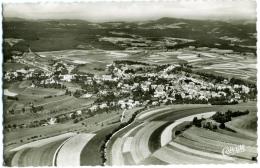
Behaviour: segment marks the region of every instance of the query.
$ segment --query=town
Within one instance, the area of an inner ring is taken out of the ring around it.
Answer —
[[[15,71],[6,72],[4,78],[8,82],[22,81],[31,80],[31,88],[52,88],[64,90],[64,95],[75,96],[73,97],[86,99],[95,98],[92,106],[83,110],[94,114],[96,113],[107,112],[115,109],[120,110],[131,109],[135,107],[146,106],[158,106],[162,104],[168,105],[173,104],[204,104],[221,105],[236,104],[240,102],[245,102],[256,99],[256,86],[238,79],[227,79],[223,77],[193,72],[189,67],[189,64],[167,64],[159,65],[127,60],[118,60],[106,66],[105,71],[103,75],[79,72],[76,69],[76,65],[69,64],[62,61],[55,62],[45,71],[33,68],[19,69]],[[65,118],[77,121],[79,120],[74,116],[80,117],[83,114],[81,110],[69,113],[66,117],[63,115],[49,117],[40,121],[38,125],[42,126],[55,123],[61,121]],[[11,109],[7,112],[14,115],[17,111],[29,111],[34,113],[38,113],[44,110],[42,106],[35,107],[31,102],[29,107],[20,109]],[[3,93],[10,99],[18,101],[17,94],[11,92],[6,89]],[[65,86],[69,83],[80,85],[76,89]],[[26,127],[35,126],[35,124],[22,124],[15,127]],[[23,60],[17,59],[17,63]],[[6,126],[8,129],[12,126]],[[47,99],[51,97],[44,97]]]

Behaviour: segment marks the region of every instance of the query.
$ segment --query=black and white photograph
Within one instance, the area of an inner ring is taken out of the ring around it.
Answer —
[[[58,1],[14,2],[5,0],[2,4],[2,110],[3,160],[2,167],[33,167],[46,166],[69,167],[89,166],[170,165],[175,166],[182,165],[217,164],[221,166],[227,164],[257,164],[257,4],[257,0],[195,0],[147,1]]]

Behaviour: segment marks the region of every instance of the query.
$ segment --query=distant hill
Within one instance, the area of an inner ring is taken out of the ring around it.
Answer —
[[[165,17],[160,19],[142,22],[115,22],[93,23],[82,20],[72,20],[68,19],[56,20],[27,20],[19,18],[4,18],[3,27],[4,38],[16,38],[23,39],[33,51],[46,51],[53,50],[74,49],[80,45],[85,45],[107,50],[116,50],[125,49],[117,45],[112,43],[98,40],[101,37],[113,37],[117,35],[109,33],[112,31],[116,32],[135,35],[149,39],[156,40],[160,40],[165,37],[183,38],[196,40],[193,42],[179,47],[187,47],[187,45],[192,45],[196,47],[215,47],[225,49],[232,49],[241,52],[256,52],[255,49],[239,46],[230,46],[230,41],[221,39],[220,38],[224,36],[232,38],[237,38],[241,40],[241,45],[246,46],[256,46],[256,39],[254,35],[256,32],[256,23],[250,22],[251,23],[241,22],[232,23],[210,20],[193,20],[173,18],[169,18]],[[217,47],[215,43],[219,44]]]
[[[29,20],[17,17],[5,17],[4,16],[3,21],[7,22],[6,21],[11,22],[14,21],[12,22],[19,21],[27,21]]]

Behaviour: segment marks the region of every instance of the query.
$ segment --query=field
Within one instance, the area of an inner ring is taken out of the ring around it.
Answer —
[[[255,81],[256,77],[256,57],[249,55],[240,55],[236,53],[228,52],[223,52],[220,50],[213,50],[201,51],[197,50],[181,49],[174,51],[152,50],[153,51],[137,50],[132,51],[130,50],[109,50],[111,51],[103,50],[94,50],[70,50],[52,51],[38,52],[39,55],[43,55],[47,58],[57,59],[61,59],[73,64],[78,65],[78,70],[82,72],[90,73],[101,74],[107,64],[111,63],[115,60],[135,60],[145,62],[149,62],[152,64],[160,64],[177,63],[186,62],[193,66],[194,71],[202,71],[206,70],[209,72],[214,73],[228,77],[237,77],[250,80]]]
[[[230,136],[228,132],[221,132],[223,133],[216,132],[212,132],[212,131],[201,128],[192,127],[187,130],[175,139],[173,141],[174,146],[176,146],[180,145],[179,147],[191,155],[197,154],[198,155],[202,155],[198,152],[201,151],[204,153],[207,153],[209,157],[213,158],[217,158],[221,159],[222,151],[224,147],[229,146],[234,146],[235,144],[239,145],[241,144],[245,145],[245,151],[241,153],[236,154],[232,157],[234,162],[235,160],[238,161],[246,162],[246,161],[250,162],[251,159],[257,155],[256,144],[256,139],[252,140],[250,137],[244,136]],[[191,149],[189,148],[193,149],[195,150],[189,150]]]
[[[182,153],[186,155],[185,158],[189,157],[198,156],[201,158],[205,157],[223,162],[225,159],[225,162],[243,162],[241,163],[249,162],[247,163],[253,162],[253,158],[257,157],[257,148],[256,119],[257,121],[255,109],[252,105],[252,108],[248,108],[251,112],[247,115],[234,118],[230,122],[226,123],[226,129],[218,129],[214,131],[209,130],[204,128],[200,128],[193,126],[184,131],[179,135],[174,138],[167,146],[172,148],[176,150],[177,149]],[[224,158],[222,154],[224,148],[229,147],[236,147],[236,145],[240,145],[244,145],[244,151],[236,153],[231,156]],[[199,163],[195,158],[189,163]],[[241,111],[243,109],[237,108]],[[175,162],[178,163],[178,161]]]
[[[86,144],[96,135],[94,134],[79,134],[75,136],[74,136],[67,141],[66,142],[61,148],[58,153],[55,159],[56,159],[55,165],[58,166],[80,166],[80,160],[81,152]]]
[[[53,98],[47,99],[43,99],[43,102],[39,101],[42,99],[38,99],[38,101],[33,101],[35,102],[35,106],[41,106],[45,109],[40,113],[32,113],[28,110],[30,109],[28,103],[29,105],[30,100],[26,99],[23,100],[25,101],[13,101],[12,103],[9,107],[9,109],[13,109],[16,110],[16,115],[8,114],[4,117],[6,118],[5,122],[8,124],[20,124],[24,123],[25,124],[29,124],[29,123],[37,120],[46,119],[50,117],[51,116],[56,116],[61,114],[65,114],[70,112],[75,111],[78,109],[83,109],[87,107],[93,102],[90,98],[90,100],[79,99],[69,96],[58,96]],[[21,108],[25,108],[25,112],[23,113]],[[30,118],[27,117],[30,116]]]
[[[81,152],[80,161],[80,165],[83,166],[93,166],[102,165],[102,159],[100,151],[101,147],[101,146],[104,142],[105,137],[114,129],[120,124],[115,124],[103,129],[96,132],[96,136],[93,137],[82,150]]]
[[[43,140],[32,142],[11,150],[10,152],[13,152],[12,156],[9,157],[10,162],[5,164],[7,164],[7,166],[52,166],[53,162],[53,158],[55,153],[57,149],[60,145],[63,142],[69,137],[73,135],[74,134],[64,134],[55,137],[47,138]],[[41,158],[42,159],[37,159],[37,158]]]
[[[162,141],[161,137],[163,133],[170,124],[180,118],[191,115],[216,110],[225,111],[228,109],[235,109],[255,111],[256,107],[254,101],[240,105],[220,106],[196,105],[184,105],[166,106],[158,107],[154,109],[146,110],[138,114],[134,123],[128,126],[114,135],[108,144],[107,151],[108,160],[106,164],[111,165],[129,165],[142,164],[146,165],[155,164],[186,163],[222,163],[233,162],[214,155],[221,148],[219,147],[210,145],[209,143],[220,144],[215,142],[217,139],[222,141],[227,140],[231,143],[239,142],[249,145],[248,150],[253,151],[240,156],[236,161],[242,162],[246,161],[240,157],[249,158],[254,154],[254,147],[249,147],[255,144],[253,139],[242,140],[246,136],[242,134],[235,136],[224,131],[213,133],[197,130],[193,127],[188,130],[165,146],[161,145]],[[6,138],[8,143],[12,143],[12,139],[24,139],[24,143],[28,143],[31,141],[26,141],[26,137],[31,137],[32,131],[43,134],[39,139],[53,136],[68,132],[80,132],[72,140],[79,136],[87,135],[91,132],[96,135],[85,141],[79,141],[85,144],[80,145],[77,156],[73,162],[69,162],[68,164],[87,165],[102,165],[102,158],[99,151],[105,137],[111,131],[120,123],[112,124],[120,119],[120,113],[114,112],[112,116],[109,114],[96,115],[77,124],[69,123],[62,125],[59,124],[25,130],[17,137],[18,133],[7,134]],[[34,165],[38,164],[45,165],[50,165],[56,149],[66,140],[59,140],[45,144],[39,147],[30,147],[22,148],[20,141],[5,148],[9,152],[17,146],[19,150],[13,154],[8,154],[10,158],[5,160],[14,164],[25,165]],[[70,140],[64,144],[64,151],[70,151],[71,145]],[[27,158],[40,157],[42,154],[44,159],[41,163]],[[171,159],[171,157],[179,158],[179,156],[186,156],[192,160],[182,159]],[[199,143],[195,143],[194,135],[199,136]],[[193,149],[195,153],[191,154],[186,149],[187,147]],[[213,152],[211,155],[206,157],[204,152]],[[53,149],[45,154],[42,153],[51,148]],[[201,143],[203,137],[207,143]],[[187,138],[193,137],[192,143]],[[60,156],[64,161],[63,155],[61,151]],[[31,140],[38,143],[38,139]],[[191,147],[186,144],[194,144]],[[62,161],[58,164],[65,164]],[[209,139],[210,135],[213,138]],[[219,138],[221,134],[221,139]],[[204,151],[200,150],[205,149]]]
[[[251,132],[255,134],[257,130],[257,112],[252,111],[249,115],[239,117],[235,118],[231,121],[228,124],[227,122],[227,126],[229,126],[237,130],[238,131],[242,132],[246,131],[247,132]]]
[[[14,71],[18,70],[23,69],[28,66],[25,65],[20,63],[4,63],[3,66],[4,71]]]
[[[116,51],[96,50],[60,50],[62,51],[57,51],[39,52],[36,54],[43,55],[47,58],[62,60],[69,63],[73,64],[78,65],[78,70],[82,72],[99,74],[103,72],[99,70],[101,68],[103,71],[106,66],[106,65],[112,63],[114,59],[115,60],[120,59],[130,59],[132,58],[134,54],[135,54],[141,51],[130,51],[126,50],[122,51]]]
[[[17,150],[18,155],[14,157],[19,159],[17,160],[26,160],[18,162],[28,166],[35,165],[39,162],[31,160],[26,157],[31,157],[35,153],[36,156],[46,155],[43,152],[47,149],[54,147],[51,151],[58,148],[65,140],[61,141],[53,142],[36,147],[31,146],[30,144],[43,144],[43,141],[47,141],[53,137],[58,136],[64,134],[70,134],[70,132],[80,133],[79,136],[83,136],[87,134],[97,134],[89,140],[89,143],[83,144],[79,147],[83,150],[76,150],[79,152],[77,158],[77,164],[84,165],[101,165],[102,161],[101,156],[99,151],[105,137],[108,134],[119,124],[120,114],[115,111],[108,114],[105,113],[93,116],[82,121],[77,123],[73,123],[72,121],[62,124],[58,124],[50,125],[42,127],[34,128],[26,128],[24,129],[6,133],[4,141],[5,141],[5,150],[6,156],[5,160],[9,163],[14,162],[19,163],[13,159],[13,150]],[[53,154],[55,151],[51,154],[46,153],[48,160],[46,160],[39,164],[44,166],[49,165],[54,157]],[[91,151],[92,152],[91,156],[87,158],[85,157],[85,153]],[[20,158],[20,152],[25,158]],[[33,136],[37,136],[37,138],[30,139]],[[89,160],[92,156],[96,159]],[[70,145],[69,140],[68,143],[65,147]],[[87,141],[83,140],[82,143]],[[63,159],[65,157],[60,157]]]
[[[34,140],[37,140],[45,137],[49,137],[55,135],[72,131],[77,132],[77,131],[90,132],[99,130],[105,127],[115,123],[118,123],[120,119],[120,113],[116,111],[114,111],[108,114],[107,113],[99,114],[89,118],[86,118],[82,121],[77,123],[73,123],[73,121],[71,121],[64,123],[59,123],[52,125],[43,126],[35,128],[29,128],[17,129],[11,132],[6,132],[4,137],[4,141],[8,143],[5,144],[7,150],[13,147],[14,146],[21,145],[21,140],[23,141],[22,143],[33,141],[32,136],[37,136],[39,137]],[[27,120],[29,121],[33,120],[31,118]]]
[[[236,54],[226,54],[222,55],[218,54],[215,58],[212,58],[192,63],[192,65],[196,68],[194,69],[202,72],[206,70],[211,73],[222,75],[229,78],[234,77],[245,79],[248,79],[252,81],[255,81],[256,77],[256,65],[255,60],[257,58],[250,56],[244,56]]]
[[[212,163],[216,164],[231,163],[235,162],[248,163],[252,162],[250,158],[256,156],[256,138],[248,137],[242,134],[222,130],[214,132],[201,128],[191,127],[172,140],[173,134],[175,127],[184,128],[186,125],[180,126],[183,122],[191,121],[195,115],[199,117],[209,117],[217,111],[238,110],[243,110],[247,109],[252,112],[255,111],[256,107],[254,101],[239,105],[218,106],[196,105],[185,105],[163,106],[152,109],[146,110],[137,115],[136,120],[131,124],[114,134],[107,146],[107,160],[106,165],[143,165],[186,164]],[[221,151],[226,145],[239,144],[239,143],[246,144],[246,152],[227,158],[222,156]]]

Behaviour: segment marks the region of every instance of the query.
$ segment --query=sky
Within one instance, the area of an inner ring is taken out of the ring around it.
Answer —
[[[237,20],[243,19],[248,20],[256,20],[256,0],[175,0],[170,2],[169,1],[159,2],[154,1],[152,2],[86,2],[76,3],[71,2],[61,3],[63,2],[49,3],[44,2],[42,3],[4,3],[3,10],[4,17],[16,17],[30,19],[77,19],[95,22],[112,21],[138,21],[158,19],[164,17],[168,17],[192,19],[203,19],[226,20],[234,19]]]

